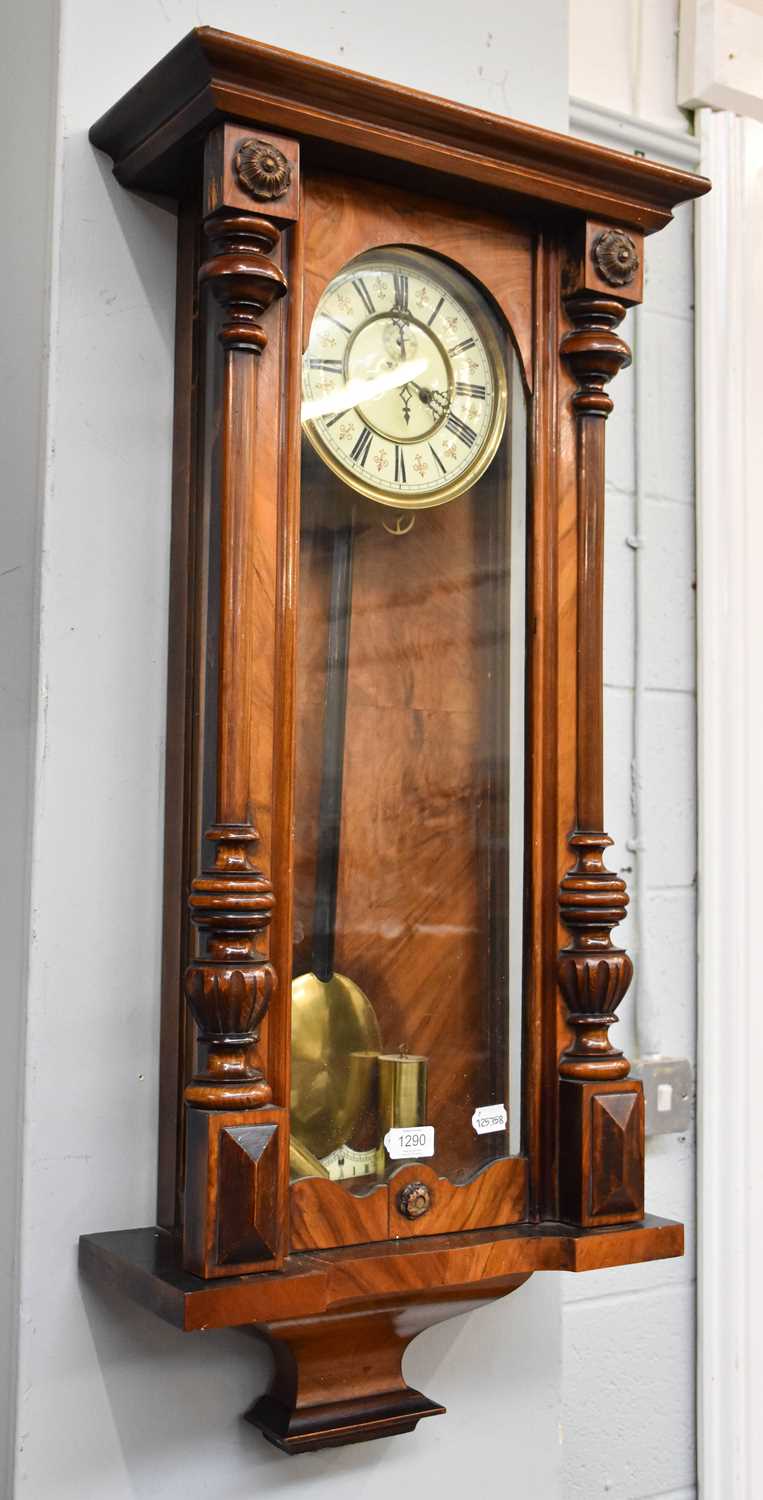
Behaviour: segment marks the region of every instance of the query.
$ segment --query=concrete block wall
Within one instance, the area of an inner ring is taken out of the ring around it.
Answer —
[[[635,352],[643,375],[638,409],[634,367],[611,386],[616,408],[608,423],[605,601],[605,824],[615,841],[610,863],[627,878],[632,895],[630,918],[618,929],[637,966],[615,1039],[633,1059],[638,1054],[639,936],[646,946],[645,965],[660,1014],[660,1050],[695,1060],[696,972],[696,786],[694,450],[693,400],[693,215],[685,207],[666,230],[647,242],[645,295]],[[650,1211],[685,1222],[688,1247],[684,1259],[562,1280],[562,1495],[570,1500],[690,1500],[696,1495],[695,1420],[695,1143],[693,1126],[686,1134],[651,1138],[647,1148],[647,1203]],[[639,147],[639,124],[688,131],[689,123],[674,105],[678,4],[617,1],[602,28],[601,8],[587,0],[571,0],[571,95],[632,117],[625,125],[632,150]],[[633,778],[640,784],[646,881],[642,911],[637,911]],[[644,570],[644,608],[636,638],[636,441],[644,500],[639,566]],[[641,760],[633,765],[636,650],[643,674]],[[626,340],[635,342],[630,315],[621,328]]]
[[[695,1058],[696,903],[694,624],[694,522],[692,444],[692,210],[681,210],[668,230],[648,245],[645,308],[641,313],[638,355],[646,372],[644,412],[639,413],[647,500],[641,532],[641,562],[646,574],[647,611],[639,638],[646,669],[646,690],[640,705],[645,725],[643,764],[633,768],[634,710],[635,485],[632,369],[611,388],[616,408],[608,424],[607,534],[605,588],[605,824],[616,841],[609,860],[625,877],[632,893],[631,914],[620,930],[636,965],[636,978],[623,1007],[615,1041],[636,1058],[639,956],[634,906],[635,863],[632,776],[640,777],[648,880],[641,928],[650,978],[661,1008],[661,1050],[672,1056]],[[695,1493],[694,1404],[694,1129],[684,1134],[651,1138],[647,1149],[647,1203],[651,1212],[685,1221],[688,1248],[685,1259],[563,1279],[562,1447],[565,1500],[686,1500]],[[625,338],[631,337],[630,318],[622,325]]]

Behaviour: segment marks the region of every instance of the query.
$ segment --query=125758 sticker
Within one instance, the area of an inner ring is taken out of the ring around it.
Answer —
[[[508,1118],[505,1106],[503,1103],[487,1106],[482,1106],[475,1109],[472,1118],[472,1124],[475,1132],[479,1135],[506,1130]]]

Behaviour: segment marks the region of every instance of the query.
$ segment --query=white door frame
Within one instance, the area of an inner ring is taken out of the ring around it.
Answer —
[[[697,116],[703,152],[701,168],[713,181],[713,191],[697,207],[697,306],[699,853],[698,1195],[699,1199],[699,1493],[703,1500],[760,1500],[763,1495],[763,1199],[763,1024],[755,958],[763,921],[763,125],[705,108]]]

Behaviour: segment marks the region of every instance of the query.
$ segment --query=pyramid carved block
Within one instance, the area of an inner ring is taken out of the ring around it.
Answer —
[[[205,1277],[245,1274],[250,1271],[272,1269],[282,1262],[285,1249],[283,1220],[278,1211],[279,1185],[287,1169],[285,1111],[273,1106],[256,1110],[229,1112],[188,1108],[188,1166],[186,1178],[184,1244],[184,1268]]]
[[[277,1124],[269,1123],[225,1128],[219,1137],[219,1173],[220,1195],[218,1251],[220,1262],[228,1265],[272,1258],[277,1244],[277,1225],[276,1214],[278,1173]]]
[[[595,1094],[591,1100],[592,1163],[591,1178],[591,1212],[595,1218],[641,1211],[641,1144],[640,1095],[632,1092],[615,1094]]]
[[[642,1218],[644,1213],[644,1105],[641,1084],[636,1080],[629,1079],[605,1085],[564,1080],[560,1082],[560,1212],[563,1220],[588,1227],[628,1222]]]

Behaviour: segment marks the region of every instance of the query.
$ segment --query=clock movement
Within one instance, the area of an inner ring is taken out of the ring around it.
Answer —
[[[580,1271],[681,1254],[682,1226],[645,1214],[643,1096],[609,1033],[631,977],[631,961],[612,936],[628,905],[624,880],[606,866],[602,731],[604,440],[610,381],[631,359],[617,327],[642,294],[645,239],[668,223],[674,206],[707,190],[705,180],[202,27],[182,42],[92,128],[125,188],[157,195],[179,214],[157,1226],[82,1236],[81,1266],[184,1329],[254,1329],[275,1351],[274,1383],[246,1415],[270,1441],[290,1453],[402,1433],[443,1408],[405,1383],[400,1362],[421,1329],[514,1291],[535,1271]]]

